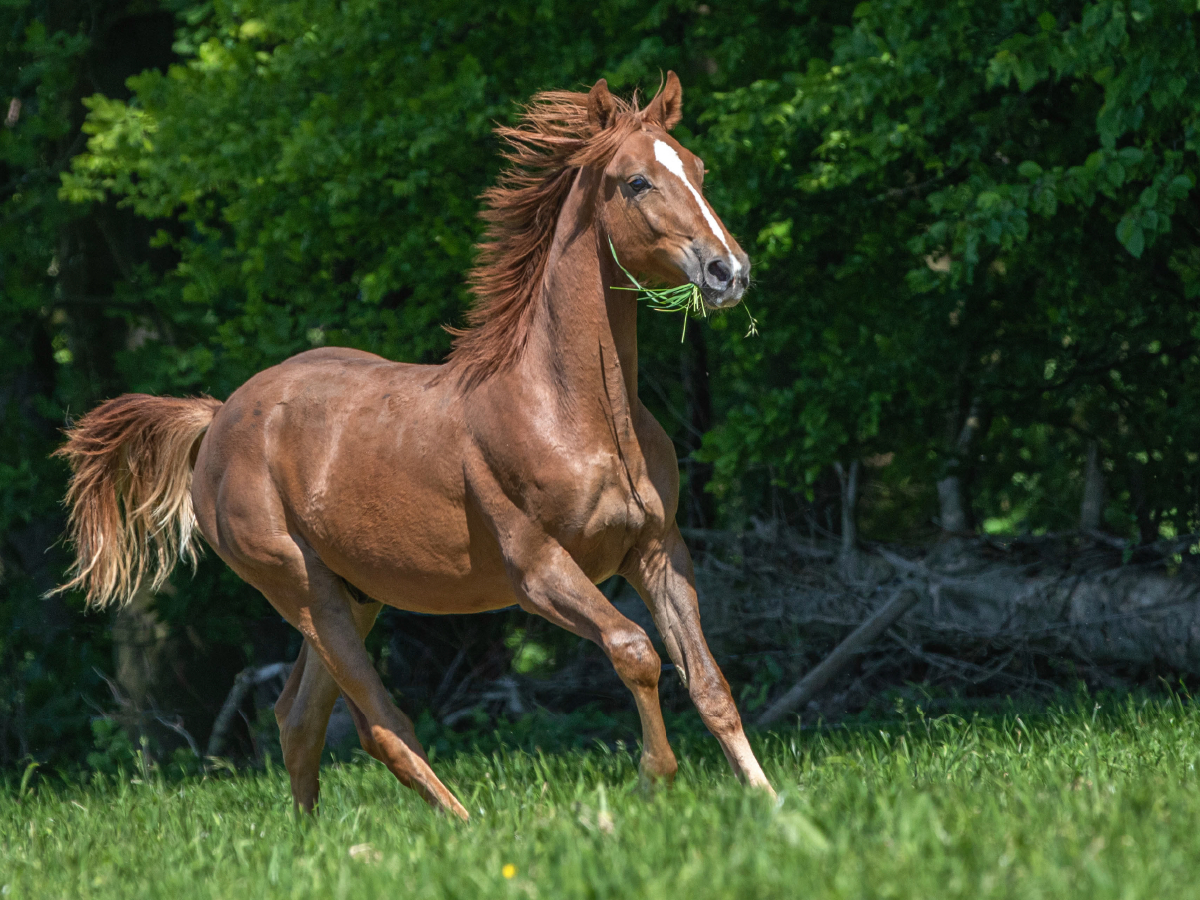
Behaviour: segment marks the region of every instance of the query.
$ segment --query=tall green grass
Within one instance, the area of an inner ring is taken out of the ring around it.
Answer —
[[[86,785],[48,779],[22,791],[15,780],[0,798],[0,893],[2,897],[192,898],[327,897],[583,898],[936,897],[1193,897],[1200,894],[1200,711],[1184,698],[1091,701],[1039,712],[926,718],[918,711],[889,722],[831,731],[784,731],[757,739],[756,748],[781,797],[776,803],[733,782],[712,739],[682,741],[676,787],[647,796],[637,788],[635,759],[624,751],[460,753],[435,765],[475,817],[467,826],[437,816],[374,762],[354,762],[325,769],[320,817],[300,820],[291,814],[286,775],[277,765],[260,772],[167,780],[151,769]]]

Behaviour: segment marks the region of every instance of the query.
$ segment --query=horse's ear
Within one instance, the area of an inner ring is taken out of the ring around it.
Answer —
[[[588,95],[588,119],[594,130],[598,132],[603,130],[609,125],[616,110],[616,103],[608,89],[606,79],[601,78],[594,85]]]
[[[664,85],[662,89],[646,108],[643,115],[644,120],[657,125],[668,131],[674,128],[682,118],[682,89],[679,79],[673,71],[668,71]]]

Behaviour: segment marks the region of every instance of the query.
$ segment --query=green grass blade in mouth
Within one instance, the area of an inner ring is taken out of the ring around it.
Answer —
[[[661,312],[682,312],[684,316],[683,331],[681,335],[681,343],[685,339],[688,318],[707,318],[707,310],[700,289],[697,285],[690,283],[672,288],[650,288],[642,285],[623,265],[620,261],[610,238],[609,240],[610,250],[614,260],[633,286],[617,286],[613,289],[635,291],[653,310]],[[758,336],[757,322],[743,300],[742,305],[749,319],[749,327],[744,337]]]
[[[630,281],[634,287],[618,286],[613,289],[638,291],[640,297],[653,309],[660,312],[682,312],[684,316],[683,331],[681,335],[681,344],[685,338],[688,318],[707,318],[707,311],[700,289],[697,285],[690,283],[672,288],[651,288],[643,286],[623,265],[620,261],[610,238],[609,240],[610,250],[617,265]]]

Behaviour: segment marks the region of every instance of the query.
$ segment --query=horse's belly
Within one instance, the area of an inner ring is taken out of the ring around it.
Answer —
[[[411,515],[372,521],[368,527],[346,523],[318,529],[325,537],[312,539],[316,551],[326,565],[363,593],[390,606],[415,612],[434,613],[467,613],[501,608],[517,602],[497,547],[489,534],[483,534],[469,526],[464,508],[429,504],[423,517],[413,510]],[[395,497],[398,507],[408,505]]]
[[[355,547],[331,545],[315,547],[322,561],[363,593],[387,605],[412,612],[445,613],[481,612],[515,604],[516,599],[498,551],[492,555],[483,548],[474,548],[454,533],[440,534],[434,529],[415,541],[391,540],[386,548],[380,548],[377,541]],[[437,545],[439,535],[446,540]]]
[[[502,571],[499,575],[473,572],[464,577],[448,576],[436,573],[393,571],[375,579],[358,572],[355,586],[368,596],[393,607],[407,611],[431,614],[466,614],[500,609],[518,603],[509,581]]]

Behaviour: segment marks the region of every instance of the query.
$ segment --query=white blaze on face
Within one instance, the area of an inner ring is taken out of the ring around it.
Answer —
[[[741,269],[740,263],[730,249],[720,224],[699,191],[692,185],[686,175],[681,158],[672,147],[660,140],[654,140],[655,159],[671,173],[680,179],[694,198],[711,230],[725,248],[731,261],[733,274],[737,275]]]

